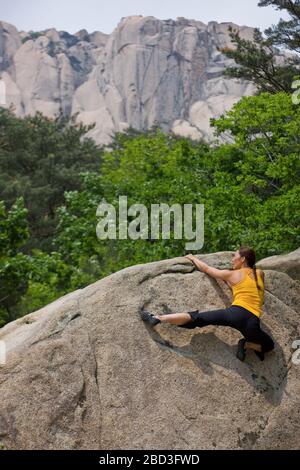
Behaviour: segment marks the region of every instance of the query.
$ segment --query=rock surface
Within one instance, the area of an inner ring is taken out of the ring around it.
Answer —
[[[203,22],[183,18],[159,20],[152,16],[129,16],[122,19],[110,36],[96,31],[90,35],[85,29],[73,35],[63,31],[57,31],[53,28],[34,33],[19,32],[14,26],[0,21],[0,72],[6,88],[6,106],[14,105],[16,114],[21,116],[39,111],[50,117],[58,113],[61,108],[65,114],[79,113],[77,119],[87,124],[96,121],[96,126],[88,134],[100,144],[109,144],[113,131],[122,131],[131,126],[144,131],[158,122],[164,131],[171,130],[177,134],[197,139],[202,138],[209,140],[213,139],[210,118],[218,116],[228,109],[243,96],[254,94],[255,88],[252,84],[238,80],[225,79],[222,74],[225,68],[235,63],[219,52],[217,48],[232,47],[228,31],[229,24],[239,30],[242,38],[252,39],[254,29],[244,26],[240,27],[232,23]]]
[[[165,324],[151,328],[139,319],[138,308],[143,307],[157,313],[179,312],[197,309],[211,310],[231,305],[231,291],[225,283],[219,282],[200,272],[184,256],[162,261],[128,267],[75,292],[68,294],[39,310],[8,324],[0,330],[0,340],[5,341],[8,361],[0,367],[0,440],[7,449],[298,449],[300,440],[300,366],[292,362],[292,342],[300,338],[299,307],[300,285],[286,273],[269,269],[265,270],[266,286],[264,312],[261,325],[275,339],[275,348],[262,363],[251,350],[242,364],[235,356],[236,344],[241,335],[238,331],[225,327],[211,326],[189,330]],[[220,268],[229,268],[232,251],[198,255],[211,265]]]
[[[264,259],[257,263],[257,266],[263,269],[269,269],[281,271],[287,273],[291,277],[296,280],[300,280],[300,247],[294,251],[287,254],[281,255],[276,255],[268,257]]]

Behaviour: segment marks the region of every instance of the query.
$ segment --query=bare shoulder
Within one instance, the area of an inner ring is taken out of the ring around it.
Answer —
[[[230,286],[231,286],[241,281],[243,277],[243,270],[241,269],[235,269],[237,270],[232,269],[234,270],[229,270],[229,275],[227,281]]]

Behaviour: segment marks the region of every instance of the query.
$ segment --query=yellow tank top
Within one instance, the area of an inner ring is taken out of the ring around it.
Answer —
[[[260,274],[257,273],[257,282],[261,287],[261,291],[257,288],[252,268],[240,268],[243,272],[243,278],[237,283],[231,286],[233,294],[233,300],[232,305],[237,305],[241,306],[245,308],[259,317],[262,315],[262,306],[264,302],[264,283]]]

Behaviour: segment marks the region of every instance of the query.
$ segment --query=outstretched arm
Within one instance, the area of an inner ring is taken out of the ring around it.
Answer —
[[[192,255],[186,255],[185,257],[194,263],[194,264],[200,271],[204,272],[212,277],[217,279],[221,279],[225,281],[229,280],[232,275],[232,271],[227,269],[223,270],[215,268],[200,260],[194,256]]]

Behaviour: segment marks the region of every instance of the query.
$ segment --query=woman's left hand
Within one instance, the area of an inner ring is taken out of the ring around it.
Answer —
[[[191,261],[193,261],[194,257],[194,255],[190,254],[183,256],[185,257]]]

